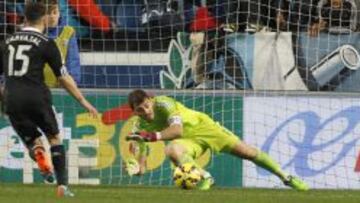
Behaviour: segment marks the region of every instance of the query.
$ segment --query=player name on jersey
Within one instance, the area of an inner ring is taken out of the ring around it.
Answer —
[[[33,35],[28,35],[30,34],[26,33],[23,34],[18,33],[10,37],[6,40],[6,44],[9,44],[10,42],[17,41],[25,41],[30,42],[36,45],[36,46],[40,46],[39,45],[41,41],[40,38],[37,37]]]

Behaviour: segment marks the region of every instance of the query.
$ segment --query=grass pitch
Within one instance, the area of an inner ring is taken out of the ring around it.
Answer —
[[[201,191],[191,190],[187,191],[178,189],[173,187],[162,187],[106,186],[72,186],[71,188],[76,195],[74,198],[60,199],[55,197],[55,187],[51,185],[40,185],[0,184],[0,202],[5,203],[22,202],[26,203],[57,202],[106,203],[110,202],[125,203],[175,203],[179,202],[192,203],[273,203],[360,203],[360,191],[356,190],[313,190],[306,192],[299,192],[291,190],[269,189],[244,189],[214,188],[209,191]]]

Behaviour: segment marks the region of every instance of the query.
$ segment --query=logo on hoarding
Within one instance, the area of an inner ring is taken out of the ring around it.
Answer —
[[[21,140],[12,127],[8,125],[4,125],[0,130],[0,169],[3,168],[15,170],[24,168],[24,153],[27,153],[27,151]],[[71,129],[63,126],[63,113],[57,113],[57,117],[59,125],[59,128],[64,137],[62,138],[65,140],[71,139]],[[40,138],[45,141],[45,136]],[[5,120],[0,120],[1,122]],[[46,147],[46,141],[45,144]]]
[[[335,166],[347,156],[352,149],[353,151],[359,138],[358,136],[351,136],[355,133],[354,131],[360,121],[360,106],[352,106],[333,115],[322,122],[320,116],[316,113],[312,111],[301,112],[289,118],[276,127],[261,147],[262,150],[268,153],[276,150],[272,149],[274,145],[280,142],[286,142],[288,146],[290,146],[294,153],[293,158],[281,166],[284,168],[293,167],[297,175],[304,177],[310,177],[325,173],[325,172]],[[300,140],[292,138],[291,132],[286,130],[291,124],[301,122],[303,127],[302,131],[303,133]],[[332,156],[321,157],[314,159],[315,156],[322,153],[330,153]],[[270,174],[259,168],[258,169],[259,174],[264,175]],[[280,140],[280,136],[284,135],[284,131],[287,137],[286,140]],[[334,127],[331,125],[338,121],[340,123]],[[330,125],[331,130],[328,129]]]

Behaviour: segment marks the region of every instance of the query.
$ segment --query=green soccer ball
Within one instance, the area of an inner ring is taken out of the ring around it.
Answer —
[[[189,163],[185,163],[175,168],[173,176],[173,180],[175,185],[183,189],[192,189],[196,188],[197,184],[201,181],[201,177],[202,177],[200,172],[194,164]]]

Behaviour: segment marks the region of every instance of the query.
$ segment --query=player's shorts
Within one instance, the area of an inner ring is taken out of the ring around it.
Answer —
[[[216,153],[223,152],[229,152],[240,142],[240,138],[222,126],[218,123],[213,121],[210,117],[204,117],[199,125],[193,130],[191,130],[191,136],[184,134],[182,138],[174,140],[175,141],[170,142],[174,144],[179,144],[185,148],[189,154],[194,157],[198,157],[204,153],[208,149]]]
[[[49,136],[57,135],[59,132],[58,125],[55,114],[54,110],[51,105],[46,105],[40,108],[34,108],[30,110],[13,112],[8,112],[8,116],[11,123],[13,127],[16,132],[27,146],[31,146],[36,139],[42,135],[39,129],[48,137]]]

